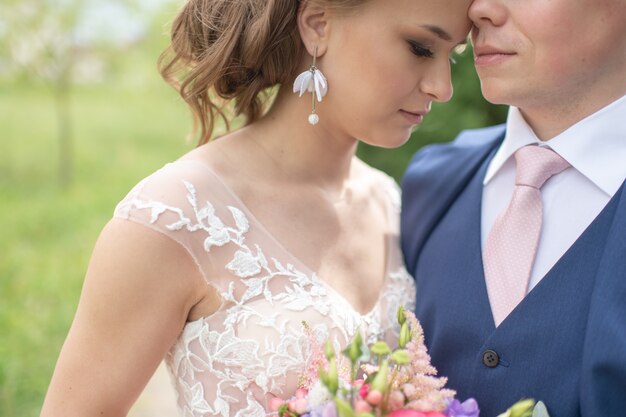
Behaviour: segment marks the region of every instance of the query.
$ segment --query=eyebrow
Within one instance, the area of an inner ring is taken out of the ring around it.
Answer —
[[[437,26],[431,25],[421,25],[421,27],[428,30],[440,38],[446,41],[452,41],[452,39],[451,35],[441,28]]]

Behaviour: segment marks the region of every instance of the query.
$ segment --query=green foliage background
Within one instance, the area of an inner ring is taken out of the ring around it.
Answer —
[[[158,76],[155,66],[156,57],[167,42],[163,23],[170,19],[160,16],[145,41],[106,53],[107,76],[101,83],[76,86],[72,92],[71,109],[74,119],[75,145],[74,182],[68,187],[60,187],[57,180],[58,165],[54,104],[50,92],[42,81],[24,76],[0,77],[0,416],[37,417],[59,352],[75,311],[87,262],[99,231],[111,216],[114,206],[138,180],[192,148],[194,144],[185,139],[191,125],[190,115],[181,100]],[[487,104],[480,95],[479,84],[471,63],[471,51],[467,51],[453,68],[455,95],[450,103],[437,105],[424,123],[405,146],[394,150],[383,150],[361,145],[358,154],[369,163],[384,170],[399,179],[413,153],[426,144],[452,140],[461,129],[485,126],[503,122],[506,109]]]

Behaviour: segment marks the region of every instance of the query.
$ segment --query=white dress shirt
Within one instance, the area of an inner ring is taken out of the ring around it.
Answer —
[[[543,224],[537,253],[531,275],[528,291],[532,290],[588,227],[618,190],[626,178],[626,95],[574,125],[549,141],[543,142],[538,139],[517,108],[511,107],[508,114],[505,139],[490,164],[483,182],[482,215],[481,231],[483,248],[487,237],[497,217],[509,204],[515,184],[516,163],[513,155],[519,148],[531,144],[549,147],[570,163],[571,167],[549,179],[542,188],[542,197],[544,208]]]

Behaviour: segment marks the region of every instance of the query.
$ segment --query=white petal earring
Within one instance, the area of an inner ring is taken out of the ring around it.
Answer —
[[[299,93],[300,98],[305,92],[312,92],[312,111],[308,118],[309,123],[312,125],[316,125],[319,121],[319,116],[316,114],[315,103],[316,96],[318,102],[321,102],[323,97],[327,94],[328,88],[326,78],[316,66],[317,46],[314,49],[313,62],[310,68],[298,76],[294,82],[293,89],[293,93]]]

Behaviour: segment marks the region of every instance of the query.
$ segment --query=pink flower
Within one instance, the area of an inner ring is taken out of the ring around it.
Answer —
[[[296,400],[291,400],[289,401],[288,402],[288,407],[289,411],[294,412],[296,411]]]
[[[382,392],[378,390],[373,390],[368,393],[366,398],[367,402],[374,406],[379,405],[382,400],[383,396]]]
[[[292,411],[298,414],[303,414],[307,411],[308,407],[308,403],[306,399],[304,398],[299,398],[289,403],[289,407],[290,411]]]
[[[439,412],[426,412],[404,409],[400,409],[402,410],[397,410],[389,414],[388,417],[446,417],[445,415]]]
[[[297,399],[307,398],[308,392],[307,390],[303,388],[299,388],[298,390],[297,388],[295,395]]]
[[[367,401],[360,399],[361,400],[356,400],[354,410],[358,413],[367,413],[371,412],[372,408],[371,406]]]
[[[389,406],[391,410],[396,410],[401,408],[404,406],[405,398],[404,394],[398,390],[394,390],[390,392],[389,397]]]
[[[360,387],[359,391],[359,395],[364,399],[368,396],[370,386],[368,385],[370,384],[364,384]]]
[[[402,410],[398,410],[394,411],[387,416],[389,417],[426,417],[426,414],[422,412],[414,410],[400,409]]]
[[[274,412],[277,412],[284,402],[281,398],[277,397],[272,397],[271,399],[270,397],[269,404],[270,410]]]

